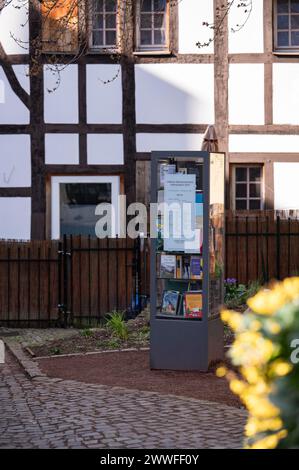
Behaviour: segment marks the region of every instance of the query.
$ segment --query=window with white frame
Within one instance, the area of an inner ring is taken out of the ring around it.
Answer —
[[[110,235],[115,236],[118,232],[119,223],[118,202],[118,197],[120,193],[120,180],[119,176],[53,176],[51,179],[51,234],[53,239],[58,239],[64,235],[89,235],[96,238],[96,225],[100,218],[96,213],[96,207],[102,203],[112,205],[113,209],[110,226],[111,226]]]
[[[117,49],[118,35],[118,0],[92,0],[92,6],[90,14],[90,47],[93,49],[106,50]]]
[[[232,192],[233,208],[237,210],[259,210],[263,208],[263,169],[261,165],[252,165],[248,166],[242,165],[233,167],[232,175],[233,183]]]
[[[137,0],[136,5],[136,47],[137,51],[163,51],[168,49],[169,23],[169,0]]]
[[[299,51],[299,0],[276,0],[274,3],[274,27],[275,35],[274,42],[275,50],[280,51]]]

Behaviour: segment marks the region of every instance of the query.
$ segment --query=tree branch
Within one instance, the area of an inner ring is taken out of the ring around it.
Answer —
[[[0,41],[0,66],[2,66],[3,70],[10,85],[13,91],[27,108],[30,109],[30,96],[24,89],[21,85],[17,78],[12,66],[7,56]]]

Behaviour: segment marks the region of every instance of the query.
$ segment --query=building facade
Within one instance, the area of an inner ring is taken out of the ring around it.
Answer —
[[[299,202],[299,0],[251,0],[247,9],[238,8],[238,2],[232,2],[224,9],[222,0],[87,0],[88,8],[80,1],[65,25],[65,30],[57,28],[57,11],[51,12],[53,2],[48,1],[41,7],[38,0],[3,0],[0,16],[0,239],[30,239],[57,238],[64,233],[89,234],[96,224],[95,207],[99,202],[117,202],[117,195],[126,194],[128,202],[149,202],[150,152],[154,150],[200,150],[207,125],[215,124],[219,150],[227,154],[227,208],[252,211],[267,209],[297,209]],[[215,30],[205,26],[205,22],[216,25]],[[66,0],[65,5],[70,6],[75,0]]]

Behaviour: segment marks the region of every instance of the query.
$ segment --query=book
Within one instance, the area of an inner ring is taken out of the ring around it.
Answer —
[[[160,267],[160,277],[163,278],[175,278],[176,276],[176,256],[174,255],[169,255],[161,254]]]
[[[203,269],[203,262],[202,257],[198,256],[191,256],[190,263],[190,278],[193,279],[202,279]]]
[[[190,279],[190,256],[186,255],[188,256],[183,255],[182,258],[182,278],[185,279]]]
[[[163,293],[161,309],[161,313],[165,314],[169,314],[176,315],[179,310],[181,296],[180,292],[176,291],[164,291]]]
[[[181,279],[182,277],[182,257],[181,255],[177,255],[176,258],[176,278]]]
[[[184,293],[183,305],[184,315],[185,318],[202,318],[202,291],[190,291]]]

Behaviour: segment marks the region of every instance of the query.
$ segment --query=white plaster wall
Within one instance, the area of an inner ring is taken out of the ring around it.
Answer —
[[[136,72],[135,76],[136,86],[136,117],[137,123],[149,123],[156,124],[167,123],[171,124],[194,123],[192,124],[204,123],[209,124],[214,122],[214,87],[213,64],[143,64],[135,66]]]
[[[229,53],[262,53],[264,50],[263,25],[263,6],[264,0],[253,0],[252,5],[252,10],[248,19],[248,20],[240,30],[238,26],[241,26],[246,21],[247,15],[242,8],[238,8],[239,2],[235,2],[230,11],[229,16]]]
[[[7,79],[2,67],[0,67],[0,124],[28,124],[30,120],[29,110],[26,107],[13,91]],[[14,65],[13,69],[18,80],[23,88],[29,93],[29,78],[26,74],[28,69],[26,65]]]
[[[16,239],[29,240],[31,236],[31,198],[0,197],[0,239]]]
[[[207,27],[203,26],[203,22],[213,23],[213,0],[186,0],[179,2],[179,53],[184,54],[190,53],[195,54],[202,54],[213,53],[214,48],[212,42],[209,46],[200,48],[196,46],[196,42],[204,43],[208,42],[209,38],[213,37],[213,31]]]
[[[31,187],[31,160],[30,135],[0,135],[0,187]]]
[[[264,64],[232,64],[229,68],[229,124],[249,124],[264,124]]]
[[[118,65],[96,64],[87,64],[87,123],[103,123],[122,124],[122,82],[120,66]],[[111,81],[108,83],[104,82]]]
[[[163,134],[145,133],[141,133],[136,135],[137,152],[166,151],[185,151],[196,151],[201,150],[203,139],[203,134],[173,134],[167,133]]]
[[[274,162],[274,207],[276,210],[299,209],[299,163],[290,163]]]
[[[44,117],[46,123],[78,123],[78,66],[73,64],[68,65],[57,73],[54,68],[44,65]],[[60,80],[59,86],[57,88],[57,81]]]
[[[58,134],[45,134],[45,164],[79,164],[79,134]]]
[[[0,13],[0,41],[5,50],[6,54],[28,54],[28,47],[29,29],[27,11],[28,5],[27,1],[12,0],[11,2],[6,2],[7,4]],[[15,8],[20,6],[22,8]]]
[[[104,165],[122,164],[124,163],[123,144],[123,138],[122,134],[87,134],[87,141],[88,164],[106,164]]]
[[[278,153],[299,153],[299,135],[274,135],[270,134],[264,135],[258,134],[235,134],[229,136],[229,152],[242,152],[246,153],[251,152]]]
[[[284,63],[278,64],[273,64],[273,122],[276,124],[290,124],[299,125],[299,95],[298,91],[299,75],[299,63]]]

